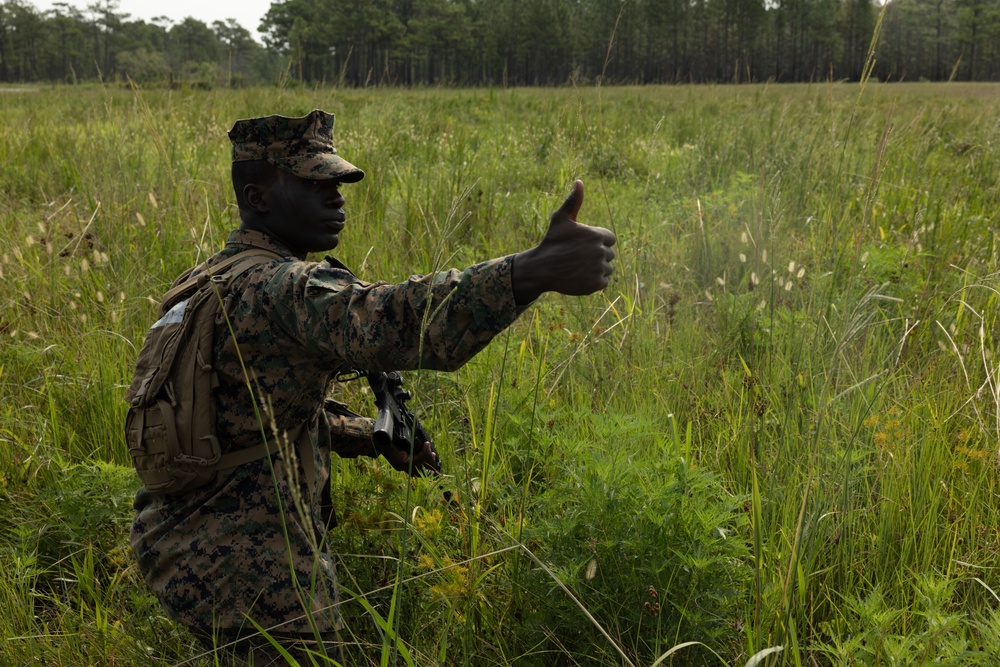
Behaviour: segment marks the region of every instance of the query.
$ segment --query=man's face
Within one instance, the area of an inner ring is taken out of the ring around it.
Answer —
[[[269,187],[268,202],[268,226],[271,232],[297,254],[304,255],[310,252],[323,252],[335,248],[339,242],[339,234],[345,225],[346,216],[343,210],[345,199],[339,192],[340,182],[336,180],[308,180],[279,169],[276,181]]]

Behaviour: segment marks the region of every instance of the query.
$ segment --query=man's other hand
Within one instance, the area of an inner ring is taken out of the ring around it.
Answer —
[[[395,470],[408,473],[414,476],[421,476],[429,474],[437,474],[441,467],[439,456],[436,450],[430,442],[425,442],[421,448],[414,447],[414,454],[412,458],[412,469],[410,452],[398,448],[394,446],[383,447],[377,447],[379,452]]]

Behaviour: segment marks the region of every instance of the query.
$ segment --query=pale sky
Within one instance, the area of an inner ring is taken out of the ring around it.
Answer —
[[[271,0],[120,0],[117,12],[129,14],[132,20],[144,20],[148,22],[154,17],[165,16],[175,22],[179,22],[189,16],[202,21],[211,27],[212,21],[232,18],[249,31],[254,38],[260,41],[260,34],[256,31],[260,21],[272,4]],[[43,12],[51,9],[56,0],[28,0],[28,4]],[[94,4],[94,0],[64,0],[69,5],[84,11],[89,4]]]

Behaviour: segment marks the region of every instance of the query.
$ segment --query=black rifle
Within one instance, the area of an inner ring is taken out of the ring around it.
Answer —
[[[433,460],[429,469],[425,467],[414,469],[414,473],[422,476],[429,474],[440,476],[443,472],[440,458],[429,436],[418,419],[405,405],[412,397],[412,393],[402,387],[402,376],[398,371],[386,372],[358,372],[366,377],[373,392],[377,409],[373,437],[375,443],[383,447],[390,446],[408,452],[412,455],[422,449],[425,442],[430,444]],[[443,490],[445,503],[455,504],[451,491]]]
[[[430,443],[431,439],[416,416],[404,404],[412,398],[412,393],[402,387],[402,375],[397,371],[387,373],[381,372],[361,372],[367,379],[374,394],[377,410],[373,438],[377,445],[384,447],[392,446],[412,454],[421,450],[425,442]],[[442,474],[440,459],[431,444],[432,451],[435,455],[431,474]],[[423,475],[429,472],[426,468],[420,468],[413,472]]]

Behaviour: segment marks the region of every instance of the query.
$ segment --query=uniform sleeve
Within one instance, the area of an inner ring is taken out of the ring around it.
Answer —
[[[511,283],[512,255],[474,265],[462,271],[452,270],[421,276],[414,276],[399,284],[365,283],[345,269],[323,262],[317,264],[289,263],[279,268],[265,288],[273,322],[303,351],[322,359],[339,358],[352,367],[374,371],[427,369],[436,370],[453,370],[462,366],[516,319],[524,309],[515,304]]]
[[[341,458],[355,458],[362,456],[373,458],[377,458],[379,454],[375,447],[373,439],[374,423],[373,419],[361,416],[352,416],[325,412],[332,437],[330,438],[331,450]]]

